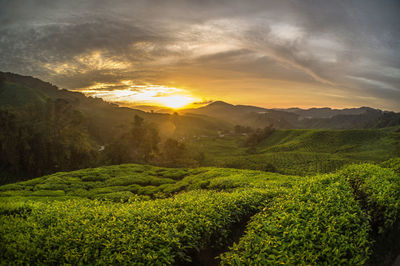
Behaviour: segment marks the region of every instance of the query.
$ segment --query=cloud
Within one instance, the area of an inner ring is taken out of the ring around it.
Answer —
[[[254,96],[244,94],[256,93],[258,98],[263,97],[274,100],[276,104],[289,105],[300,105],[292,95],[305,102],[301,95],[309,97],[306,103],[339,106],[351,106],[367,105],[400,110],[400,16],[400,3],[396,1],[267,1],[257,0],[251,1],[229,0],[211,1],[185,0],[118,0],[114,1],[96,0],[69,1],[53,0],[15,0],[0,2],[0,70],[36,76],[65,88],[80,89],[105,84],[110,90],[124,88],[124,80],[134,84],[155,84],[188,89],[201,98],[221,98],[228,101],[235,101],[241,95],[243,100],[254,101]],[[287,95],[287,100],[282,99],[282,95]],[[242,102],[249,105],[257,102]],[[352,98],[345,101],[344,97]]]

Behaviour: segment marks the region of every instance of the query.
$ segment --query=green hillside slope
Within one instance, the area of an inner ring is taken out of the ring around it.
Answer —
[[[44,92],[18,84],[14,83],[7,82],[3,82],[0,87],[0,106],[22,106],[29,102],[45,102],[49,98]]]
[[[193,263],[200,265],[221,264],[226,265],[307,264],[332,264],[359,265],[391,261],[397,255],[396,233],[400,220],[400,207],[398,199],[400,192],[400,177],[395,171],[400,159],[396,158],[382,164],[385,168],[372,164],[353,165],[337,173],[310,177],[283,176],[278,174],[247,170],[210,168],[188,169],[178,168],[174,169],[140,165],[122,165],[59,173],[23,182],[0,186],[0,258],[3,264],[121,264],[125,265],[160,264],[171,265]]]
[[[336,170],[346,164],[360,162],[380,162],[400,155],[400,134],[399,127],[394,127],[383,129],[357,130],[277,130],[250,151],[242,145],[246,137],[229,135],[217,138],[200,138],[191,140],[190,145],[194,148],[201,150],[205,155],[205,164],[214,166],[273,171],[286,174],[307,175],[318,173],[327,173]]]
[[[164,197],[177,192],[199,189],[231,189],[239,187],[243,185],[255,187],[262,187],[267,181],[269,185],[276,182],[281,183],[301,177],[288,176],[272,173],[267,173],[260,171],[216,168],[210,167],[190,169],[184,168],[165,168],[147,165],[129,164],[109,166],[96,168],[92,168],[69,172],[61,172],[22,182],[0,186],[0,197],[19,197],[37,199],[64,199],[81,197],[93,199],[104,198],[112,199],[118,201],[123,200],[128,201],[131,197],[136,198],[135,194],[145,198]]]

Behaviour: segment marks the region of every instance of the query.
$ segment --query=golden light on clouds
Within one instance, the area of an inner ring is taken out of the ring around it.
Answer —
[[[132,106],[137,105],[150,105],[166,107],[176,109],[182,108],[200,100],[200,99],[192,95],[186,90],[178,88],[161,86],[159,85],[131,85],[127,88],[112,89],[116,85],[100,83],[79,91],[89,96],[102,98],[107,101],[121,103]],[[124,81],[122,85],[128,85],[130,81]]]

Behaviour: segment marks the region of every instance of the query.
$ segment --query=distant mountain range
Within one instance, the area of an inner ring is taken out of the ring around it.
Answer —
[[[314,128],[337,129],[364,128],[379,128],[400,125],[400,113],[398,113],[365,107],[342,109],[320,108],[302,109],[298,108],[278,109],[270,109],[253,106],[241,105],[234,105],[221,101],[217,101],[205,106],[194,109],[184,109],[179,113],[204,115],[217,118],[231,123],[258,128],[268,125],[272,125],[278,128]]]
[[[199,108],[179,110],[179,115],[173,114],[173,110],[166,108],[150,106],[138,106],[134,109],[125,107],[119,107],[115,104],[106,102],[99,98],[87,97],[81,93],[61,89],[51,84],[32,77],[10,73],[0,72],[0,106],[17,108],[27,104],[42,103],[49,99],[64,99],[72,103],[75,108],[84,114],[90,123],[89,131],[100,142],[107,142],[114,136],[125,130],[133,120],[134,115],[139,115],[148,121],[157,125],[163,135],[177,137],[182,136],[204,134],[212,134],[218,131],[231,129],[236,125],[249,126],[255,128],[262,128],[269,125],[279,128],[298,128],[302,129],[307,128],[342,129],[359,128],[379,128],[400,125],[400,113],[379,110],[367,107],[343,109],[320,108],[302,109],[298,108],[278,109],[271,109],[246,105],[233,105],[219,100]]]

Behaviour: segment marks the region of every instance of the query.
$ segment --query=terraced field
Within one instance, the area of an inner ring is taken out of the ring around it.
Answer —
[[[144,265],[167,264],[182,265],[193,262],[199,264],[245,265],[296,264],[361,265],[367,262],[373,264],[385,258],[392,258],[400,251],[395,239],[387,238],[398,232],[400,219],[400,177],[398,173],[400,157],[378,165],[368,164],[352,165],[332,174],[310,177],[292,176],[260,171],[214,168],[183,169],[164,168],[141,165],[122,165],[59,173],[23,182],[0,186],[0,259],[2,264],[105,264]],[[385,254],[378,249],[385,244]]]
[[[204,165],[222,167],[271,171],[285,174],[306,176],[321,173],[329,173],[341,168],[345,165],[353,163],[368,162],[372,163],[381,162],[400,155],[400,127],[372,130],[276,130],[273,134],[257,145],[250,154],[242,144],[245,138],[244,136],[227,136],[219,138],[214,137],[197,139],[189,143],[194,149],[202,151],[205,155]]]

